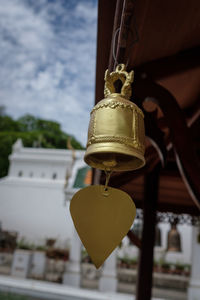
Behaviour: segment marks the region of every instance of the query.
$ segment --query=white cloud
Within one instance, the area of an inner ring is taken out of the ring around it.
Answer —
[[[0,0],[0,61],[1,65],[0,74],[0,103],[5,105],[9,114],[18,117],[26,113],[30,113],[45,118],[57,120],[61,123],[64,130],[74,135],[85,144],[86,141],[87,128],[89,120],[89,113],[94,101],[95,52],[96,42],[96,26],[97,10],[95,1],[78,1],[72,2],[59,0],[52,2],[45,0],[30,1],[26,0]]]

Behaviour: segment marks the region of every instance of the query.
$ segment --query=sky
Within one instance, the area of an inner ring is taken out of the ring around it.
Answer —
[[[0,0],[0,105],[6,106],[6,113],[10,115],[16,119],[27,113],[42,118],[57,121],[61,124],[63,130],[73,135],[84,145],[86,144],[90,110],[92,109],[94,102],[96,49],[97,4],[97,0]]]

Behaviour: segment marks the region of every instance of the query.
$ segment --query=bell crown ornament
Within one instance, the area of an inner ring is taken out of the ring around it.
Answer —
[[[104,99],[99,102],[92,110],[90,116],[90,122],[88,132],[88,138],[87,147],[84,159],[87,164],[94,168],[95,168],[107,171],[123,171],[134,170],[143,167],[145,163],[144,155],[145,147],[144,142],[145,138],[144,125],[144,116],[142,110],[135,104],[129,100],[132,93],[131,85],[134,77],[134,72],[132,71],[128,73],[125,69],[125,65],[121,64],[116,67],[116,69],[113,73],[106,70],[105,75]],[[116,92],[115,83],[121,80],[122,86],[120,93]]]

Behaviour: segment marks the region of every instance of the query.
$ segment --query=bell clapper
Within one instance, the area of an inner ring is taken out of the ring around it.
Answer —
[[[112,171],[110,170],[105,170],[106,177],[105,186],[104,184],[103,194],[104,196],[108,196],[109,195],[108,190],[108,185]]]
[[[111,168],[116,167],[117,163],[116,158],[115,160],[115,155],[111,155],[113,156],[111,158],[106,160],[107,161],[103,161],[103,166],[104,164],[105,168]]]

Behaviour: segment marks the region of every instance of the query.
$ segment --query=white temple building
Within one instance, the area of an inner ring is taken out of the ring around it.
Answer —
[[[59,244],[65,245],[71,239],[73,225],[69,211],[69,203],[65,198],[64,189],[69,186],[72,197],[77,188],[84,186],[78,185],[80,181],[81,173],[85,173],[89,169],[86,165],[83,160],[84,151],[65,150],[36,148],[24,148],[21,140],[18,140],[13,146],[12,153],[9,158],[10,164],[8,176],[0,180],[0,221],[4,229],[18,232],[18,238],[24,237],[26,240],[38,245],[45,243],[45,239],[50,238],[56,239]]]
[[[17,231],[19,238],[23,237],[27,240],[37,245],[44,244],[47,238],[51,238],[56,239],[58,244],[65,247],[70,245],[72,236],[74,236],[74,229],[71,217],[69,211],[69,204],[72,197],[78,189],[90,184],[91,178],[91,170],[83,161],[84,151],[80,150],[69,150],[34,148],[28,148],[24,147],[21,140],[18,140],[13,146],[12,152],[9,158],[10,164],[8,176],[0,179],[0,221],[5,230]],[[191,226],[185,225],[177,225],[181,236],[182,248],[182,252],[178,253],[166,253],[165,250],[167,246],[167,234],[170,228],[169,224],[160,223],[159,226],[161,230],[161,247],[156,248],[156,260],[164,255],[166,260],[173,262],[191,263],[191,258],[192,230]],[[125,238],[122,249],[118,251],[118,254],[132,257],[137,255],[138,251],[135,246],[128,246],[128,239]]]
[[[75,192],[91,183],[91,170],[83,161],[84,151],[35,148],[28,148],[24,147],[21,140],[17,140],[12,149],[12,152],[9,158],[10,163],[8,175],[0,180],[0,221],[4,230],[13,231],[17,231],[19,240],[22,237],[29,242],[33,243],[35,246],[44,245],[46,239],[56,239],[58,247],[70,247],[70,256],[63,277],[63,283],[72,286],[80,287],[81,283],[81,253],[82,245],[73,225],[69,210],[70,201]],[[198,230],[188,225],[178,225],[178,231],[180,232],[182,248],[182,252],[167,252],[167,234],[170,229],[170,224],[160,223],[159,227],[161,231],[161,246],[154,248],[154,260],[164,259],[167,262],[192,264],[192,276],[190,280],[188,299],[194,300],[196,296],[200,294],[199,274],[199,261],[198,257],[199,245],[197,242],[195,232]],[[138,256],[138,249],[134,246],[129,244],[129,240],[126,236],[123,241],[121,249],[115,250],[105,262],[99,282],[99,290],[103,292],[115,292],[117,289],[117,280],[116,261],[117,257],[125,257],[134,258]]]

